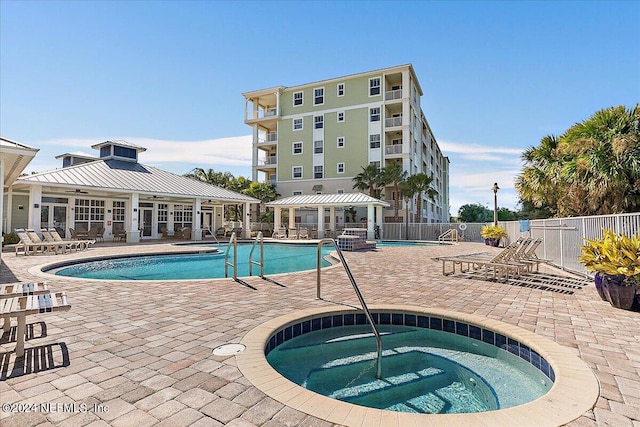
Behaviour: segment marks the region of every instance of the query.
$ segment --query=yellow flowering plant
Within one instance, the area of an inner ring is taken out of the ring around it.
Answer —
[[[632,286],[640,283],[640,236],[628,236],[614,233],[613,230],[603,230],[603,237],[598,239],[585,239],[585,243],[582,247],[581,255],[579,261],[586,267],[587,271],[596,272],[611,276],[625,276],[622,285],[627,286]]]
[[[507,231],[502,228],[498,226],[490,225],[492,226],[483,226],[481,233],[481,237],[488,239],[498,239],[508,236]]]

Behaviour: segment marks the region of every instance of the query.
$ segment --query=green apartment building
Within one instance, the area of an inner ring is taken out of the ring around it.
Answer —
[[[253,181],[273,182],[282,198],[294,195],[347,193],[355,192],[353,179],[366,165],[373,164],[381,168],[399,162],[408,174],[425,173],[433,178],[433,187],[438,193],[434,202],[424,196],[421,213],[415,212],[416,203],[403,204],[400,214],[403,223],[408,212],[409,222],[418,222],[418,215],[422,215],[422,222],[449,222],[449,159],[442,154],[421,107],[420,100],[423,93],[411,64],[398,66],[291,87],[279,86],[245,93],[245,123],[253,129]],[[385,222],[393,221],[393,202],[397,196],[390,185],[383,191],[382,198],[392,206],[384,211]]]

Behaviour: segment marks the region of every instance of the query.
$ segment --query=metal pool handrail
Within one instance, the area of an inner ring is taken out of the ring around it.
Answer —
[[[225,278],[229,277],[228,276],[228,266],[233,266],[233,279],[237,282],[237,242],[236,233],[233,231],[230,237],[229,243],[226,249],[224,258],[225,266],[224,265]],[[228,261],[228,254],[233,243],[233,261],[232,263]]]
[[[251,249],[249,255],[249,264],[250,270],[249,275],[252,276],[253,264],[260,266],[260,277],[264,279],[264,254],[263,235],[262,231],[259,231],[254,241]],[[258,241],[260,246],[260,261],[254,261],[251,257]]]
[[[362,308],[376,338],[377,348],[376,375],[377,380],[382,378],[382,369],[381,365],[382,361],[382,342],[380,334],[373,320],[370,310],[369,310],[350,269],[339,247],[334,239],[326,238],[319,240],[317,248],[317,299],[321,299],[321,248],[326,243],[332,243],[334,246],[341,262],[344,268],[358,298],[361,304]]]

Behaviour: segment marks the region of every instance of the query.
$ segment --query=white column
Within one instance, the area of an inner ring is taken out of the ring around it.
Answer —
[[[319,238],[323,238],[324,236],[324,211],[325,207],[320,205],[317,209],[318,214],[317,225],[317,237]]]
[[[127,243],[137,243],[140,241],[139,218],[139,193],[131,193],[129,197],[129,214],[127,219],[126,217],[126,223],[125,227],[126,231],[126,239]]]
[[[290,207],[289,210],[289,224],[288,226],[289,230],[295,229],[296,228],[295,223],[295,207]]]
[[[335,238],[336,225],[335,222],[335,208],[334,206],[330,206],[329,210],[330,220],[329,226],[331,231],[333,232]]]
[[[279,207],[274,207],[274,231],[279,228],[281,227],[281,208]]]
[[[9,186],[7,195],[6,212],[5,224],[6,230],[4,232],[9,233],[13,231],[12,220],[13,198],[13,191],[11,186]]]
[[[245,216],[244,227],[244,235],[243,237],[248,239],[251,238],[251,234],[250,211],[251,203],[248,202],[244,204],[244,212]]]
[[[372,204],[368,204],[367,207],[367,239],[370,240],[374,240],[375,236],[374,227],[374,205]]]
[[[258,143],[259,139],[258,125],[254,123],[253,127],[252,148],[252,181],[257,182],[258,180],[258,173],[257,168],[259,161],[258,159],[259,157]]]
[[[380,232],[379,239],[382,240],[383,238],[383,230],[382,226],[383,222],[382,221],[383,211],[383,207],[381,206],[376,206],[376,224],[379,228]]]
[[[42,186],[40,185],[31,185],[29,189],[29,207],[28,228],[35,230],[40,231],[41,227],[41,212]]]
[[[196,241],[202,240],[202,231],[201,216],[202,212],[201,205],[202,200],[200,198],[196,198],[194,202],[193,210],[194,214],[194,218],[192,230],[192,237],[191,235],[192,240],[198,240]]]
[[[280,93],[279,89],[276,93],[276,114],[279,115],[280,115]]]

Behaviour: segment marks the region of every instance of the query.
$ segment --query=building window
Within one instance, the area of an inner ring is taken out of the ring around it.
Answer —
[[[323,166],[314,166],[314,179],[319,179],[323,178]]]
[[[134,159],[136,159],[137,155],[137,154],[136,150],[131,148],[114,145],[113,148],[114,152],[114,156],[125,158]]]
[[[303,192],[301,191],[293,191],[292,194],[294,196],[298,196],[303,194]]]
[[[320,105],[324,104],[324,88],[318,88],[314,89],[314,105]]]
[[[345,94],[345,84],[343,83],[339,83],[337,86],[337,96],[340,97],[344,96]]]
[[[303,143],[301,142],[294,142],[293,145],[293,154],[295,155],[302,154],[303,152]]]
[[[345,112],[342,111],[337,113],[337,122],[344,122],[345,120]]]
[[[294,119],[293,120],[293,129],[294,131],[303,129],[303,119],[301,118],[296,118]]]
[[[321,140],[317,140],[319,141],[314,141],[314,154],[322,154],[323,152],[323,141]]]
[[[337,189],[337,194],[342,194],[344,193],[344,189]]]
[[[322,116],[314,116],[314,128],[317,129],[322,129],[323,127],[323,121],[324,117]]]
[[[380,121],[380,108],[378,107],[373,107],[375,108],[370,108],[370,120],[371,122]]]
[[[303,168],[302,166],[296,166],[292,168],[292,175],[294,179],[300,179],[302,178]]]
[[[158,233],[162,233],[163,229],[167,229],[168,215],[168,204],[164,204],[160,203],[162,204],[158,204]]]
[[[343,174],[345,171],[345,164],[343,163],[337,163],[337,173],[339,174]]]
[[[76,199],[75,202],[74,223],[77,230],[89,231],[93,228],[104,228],[104,220],[105,204],[104,200]]]
[[[344,148],[345,144],[345,137],[337,137],[337,147],[340,148]]]
[[[378,76],[377,78],[373,78],[369,79],[369,96],[373,96],[380,95],[381,91],[380,84],[380,79]]]
[[[303,92],[301,91],[299,92],[294,92],[293,97],[293,106],[302,106],[303,104]]]
[[[380,172],[380,161],[374,161],[372,162],[368,163],[376,168],[376,172]]]
[[[374,149],[375,148],[380,148],[381,144],[380,134],[372,134],[374,135],[370,135],[370,148]]]

